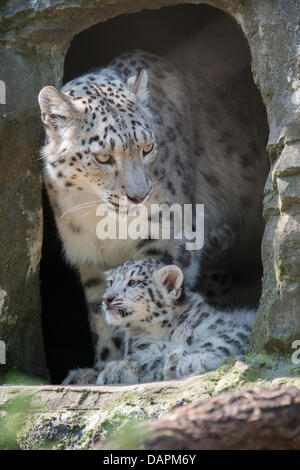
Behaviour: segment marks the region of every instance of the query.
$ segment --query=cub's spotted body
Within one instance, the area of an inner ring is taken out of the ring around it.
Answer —
[[[183,240],[110,240],[99,240],[95,230],[100,219],[96,214],[98,203],[105,203],[117,208],[120,196],[126,196],[132,206],[142,201],[149,209],[152,204],[166,204],[205,203],[205,229],[209,231],[228,220],[241,239],[255,227],[259,238],[263,225],[261,217],[261,197],[264,181],[263,171],[261,179],[252,177],[266,155],[258,150],[246,168],[241,156],[250,151],[252,141],[258,136],[249,110],[249,134],[238,143],[236,123],[228,130],[230,110],[218,102],[218,122],[227,128],[218,130],[221,137],[216,147],[216,156],[201,138],[209,133],[209,123],[203,119],[204,111],[201,106],[202,96],[205,90],[205,102],[214,103],[214,92],[204,83],[200,88],[201,74],[197,83],[186,79],[188,75],[164,59],[142,51],[133,51],[119,57],[107,66],[66,83],[60,92],[53,87],[46,87],[40,92],[39,100],[47,138],[42,151],[45,168],[45,182],[67,260],[79,270],[90,312],[90,326],[95,339],[95,369],[86,369],[86,375],[72,371],[65,383],[90,383],[105,362],[121,357],[120,340],[97,311],[105,288],[103,272],[119,265],[129,259],[156,258],[167,264],[175,263],[184,269],[186,283],[192,285],[197,279],[196,272],[199,268],[199,253],[185,250]],[[229,156],[229,141],[235,141],[234,152]],[[243,201],[248,200],[247,214],[243,210]],[[234,193],[228,187],[228,180],[234,183]],[[227,163],[221,162],[223,153]],[[201,108],[201,116],[197,114]]]
[[[179,378],[193,374],[199,374],[216,368],[230,356],[244,353],[247,348],[249,336],[254,317],[255,311],[243,309],[226,312],[210,307],[200,294],[191,292],[189,288],[184,286],[184,277],[180,268],[175,265],[163,266],[155,260],[129,261],[108,274],[109,287],[103,297],[103,309],[108,323],[115,326],[122,326],[126,333],[125,356],[123,360],[108,363],[97,379],[97,384],[134,383]]]

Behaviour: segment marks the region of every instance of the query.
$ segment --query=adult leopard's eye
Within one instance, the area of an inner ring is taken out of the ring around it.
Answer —
[[[153,151],[154,147],[154,143],[153,143],[146,145],[143,149],[143,155],[144,157],[148,155]]]
[[[107,154],[102,154],[98,153],[100,154],[95,154],[95,158],[98,163],[104,164],[108,164],[112,163],[112,159],[111,155]]]
[[[128,286],[131,287],[135,286],[139,284],[139,281],[130,280],[128,283]]]

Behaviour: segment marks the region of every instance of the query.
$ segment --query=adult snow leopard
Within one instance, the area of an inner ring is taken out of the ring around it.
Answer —
[[[166,264],[175,263],[183,268],[187,284],[195,282],[196,252],[185,250],[181,240],[100,240],[96,234],[97,218],[96,209],[100,202],[107,202],[117,207],[120,196],[126,196],[132,205],[143,202],[148,208],[154,203],[165,204],[205,203],[205,228],[210,231],[228,219],[241,240],[255,233],[260,237],[263,225],[261,217],[261,200],[265,174],[256,170],[266,158],[260,141],[253,146],[258,134],[249,106],[249,125],[242,138],[238,134],[236,116],[230,124],[231,109],[226,100],[214,103],[214,89],[200,75],[196,88],[184,70],[180,70],[164,59],[144,51],[134,51],[122,55],[107,66],[77,78],[64,85],[60,92],[50,85],[42,89],[39,96],[41,114],[47,136],[42,152],[45,182],[67,260],[79,270],[90,312],[90,326],[95,338],[95,369],[87,369],[85,377],[75,371],[68,376],[66,383],[93,383],[104,361],[118,359],[121,354],[119,337],[112,332],[98,312],[98,306],[105,288],[103,272],[133,258],[158,257]],[[217,127],[208,112],[206,121],[202,100],[217,108]],[[210,138],[208,148],[206,142],[211,126],[215,137],[219,136],[214,149]],[[234,180],[234,187],[227,185]]]
[[[230,356],[245,353],[252,325],[254,320],[255,310],[243,309],[228,311],[217,310],[208,304],[200,294],[192,291],[184,285],[184,276],[182,270],[176,265],[164,266],[155,259],[127,261],[119,267],[107,273],[107,278],[109,286],[103,297],[103,311],[109,324],[125,328],[125,355],[123,360],[109,362],[96,380],[98,385],[125,383],[133,383],[172,379],[203,373],[216,368]]]

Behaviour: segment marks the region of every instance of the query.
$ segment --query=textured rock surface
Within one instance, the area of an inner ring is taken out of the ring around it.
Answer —
[[[41,244],[41,216],[40,170],[37,157],[42,137],[36,98],[39,89],[46,84],[61,85],[64,57],[72,36],[91,25],[122,13],[139,11],[143,8],[154,8],[183,2],[168,0],[133,1],[107,0],[72,0],[36,1],[4,0],[0,6],[0,77],[7,85],[7,105],[0,104],[0,182],[1,198],[0,207],[1,221],[0,246],[0,338],[6,340],[8,367],[17,367],[37,375],[46,375],[40,327],[38,268]],[[258,350],[263,348],[289,351],[293,339],[300,338],[300,315],[297,309],[300,301],[299,190],[300,157],[299,152],[299,105],[300,101],[299,74],[299,30],[298,22],[300,4],[292,0],[277,0],[262,2],[258,0],[214,0],[205,3],[224,9],[236,18],[248,39],[252,54],[254,76],[263,98],[267,110],[270,128],[269,149],[273,165],[266,187],[265,210],[267,225],[263,248],[264,273],[263,294],[252,339],[252,348]]]
[[[32,110],[34,98],[28,90],[38,90],[39,82],[29,75],[36,67],[31,60],[21,54],[15,54],[12,50],[1,48],[0,53],[1,75],[7,85],[7,106],[1,105],[0,132],[0,189],[1,193],[0,208],[1,225],[0,238],[0,288],[2,293],[0,305],[0,338],[6,342],[7,358],[9,366],[16,366],[39,375],[45,373],[39,313],[39,281],[38,276],[42,237],[41,180],[39,162],[37,157],[42,134],[37,113]],[[24,76],[21,80],[15,78]]]
[[[283,384],[294,385],[300,389],[299,366],[293,365],[289,361],[266,355],[260,355],[255,358],[251,357],[230,361],[217,370],[197,377],[176,381],[127,386],[81,387],[44,386],[40,387],[4,386],[0,387],[0,448],[17,448],[28,449],[37,448],[72,449],[83,449],[92,448],[94,442],[98,439],[102,440],[113,436],[112,444],[114,448],[136,448],[137,437],[141,438],[140,431],[138,436],[134,434],[134,429],[130,425],[142,421],[156,419],[173,409],[195,401],[218,395],[226,390],[244,389],[255,386],[273,387]],[[124,433],[124,427],[129,427],[130,431]],[[121,436],[115,431],[123,430]]]
[[[300,2],[282,1],[272,2],[244,2],[236,13],[236,17],[248,39],[253,59],[252,68],[255,80],[260,90],[267,110],[270,132],[268,147],[272,163],[271,169],[265,190],[264,213],[267,222],[262,250],[264,268],[263,293],[252,338],[252,348],[258,350],[263,348],[290,352],[293,340],[300,338],[300,316],[299,312],[300,296],[300,245],[299,206],[300,188],[299,184],[300,162],[299,142],[300,136],[300,83],[299,79],[300,67],[300,29],[296,18],[300,18]]]
[[[176,409],[154,422],[140,423],[130,429],[136,440],[135,449],[158,450],[269,450],[298,450],[300,445],[300,391],[297,387],[279,386],[275,387],[252,387],[246,390],[227,391],[218,396],[198,401]],[[94,450],[112,450],[121,441],[121,437],[126,440],[126,431],[120,432],[115,437],[104,442],[100,440],[95,444]]]

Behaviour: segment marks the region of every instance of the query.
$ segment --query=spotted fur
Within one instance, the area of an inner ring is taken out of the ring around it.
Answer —
[[[97,384],[135,383],[178,378],[203,373],[216,368],[231,356],[245,353],[255,312],[251,310],[242,309],[226,312],[211,307],[199,293],[194,293],[184,285],[184,276],[180,268],[175,265],[164,266],[155,260],[129,261],[108,274],[109,287],[103,297],[103,309],[108,323],[117,327],[124,327],[126,334],[125,355],[123,360],[108,363],[97,379]]]
[[[154,203],[165,204],[205,203],[207,232],[229,219],[242,240],[255,232],[249,227],[255,227],[259,237],[263,226],[260,209],[263,181],[253,177],[257,164],[266,157],[259,147],[244,166],[242,156],[249,151],[251,142],[258,136],[249,112],[249,134],[238,140],[236,122],[230,130],[228,123],[232,106],[221,105],[222,98],[214,105],[215,90],[208,87],[206,77],[203,82],[200,74],[194,82],[187,70],[182,70],[163,58],[141,51],[134,51],[122,55],[107,66],[72,80],[59,91],[52,87],[45,87],[39,94],[41,113],[47,136],[46,142],[42,150],[45,182],[64,249],[66,259],[79,270],[90,311],[90,324],[95,340],[95,368],[101,370],[105,361],[121,358],[120,341],[115,339],[115,334],[98,313],[98,306],[105,288],[103,271],[116,267],[127,260],[155,257],[167,264],[176,263],[184,269],[186,283],[192,285],[197,278],[195,270],[199,267],[199,254],[194,252],[187,253],[181,240],[100,240],[96,235],[96,227],[99,220],[95,212],[100,201],[118,208],[120,196],[129,196],[132,206],[143,200],[147,207]],[[208,101],[217,118],[205,119]],[[76,383],[76,372],[72,374],[64,383]],[[242,201],[248,196],[247,213],[243,212]],[[208,139],[212,119],[214,137]],[[105,164],[99,160],[99,155],[105,156],[108,160]],[[86,384],[92,375],[87,369]],[[255,196],[253,202],[248,198],[251,193]],[[83,381],[82,372],[78,376],[78,381]],[[230,141],[234,142],[234,149],[230,150]],[[228,184],[234,182],[234,192]],[[212,138],[216,143],[213,149]]]

